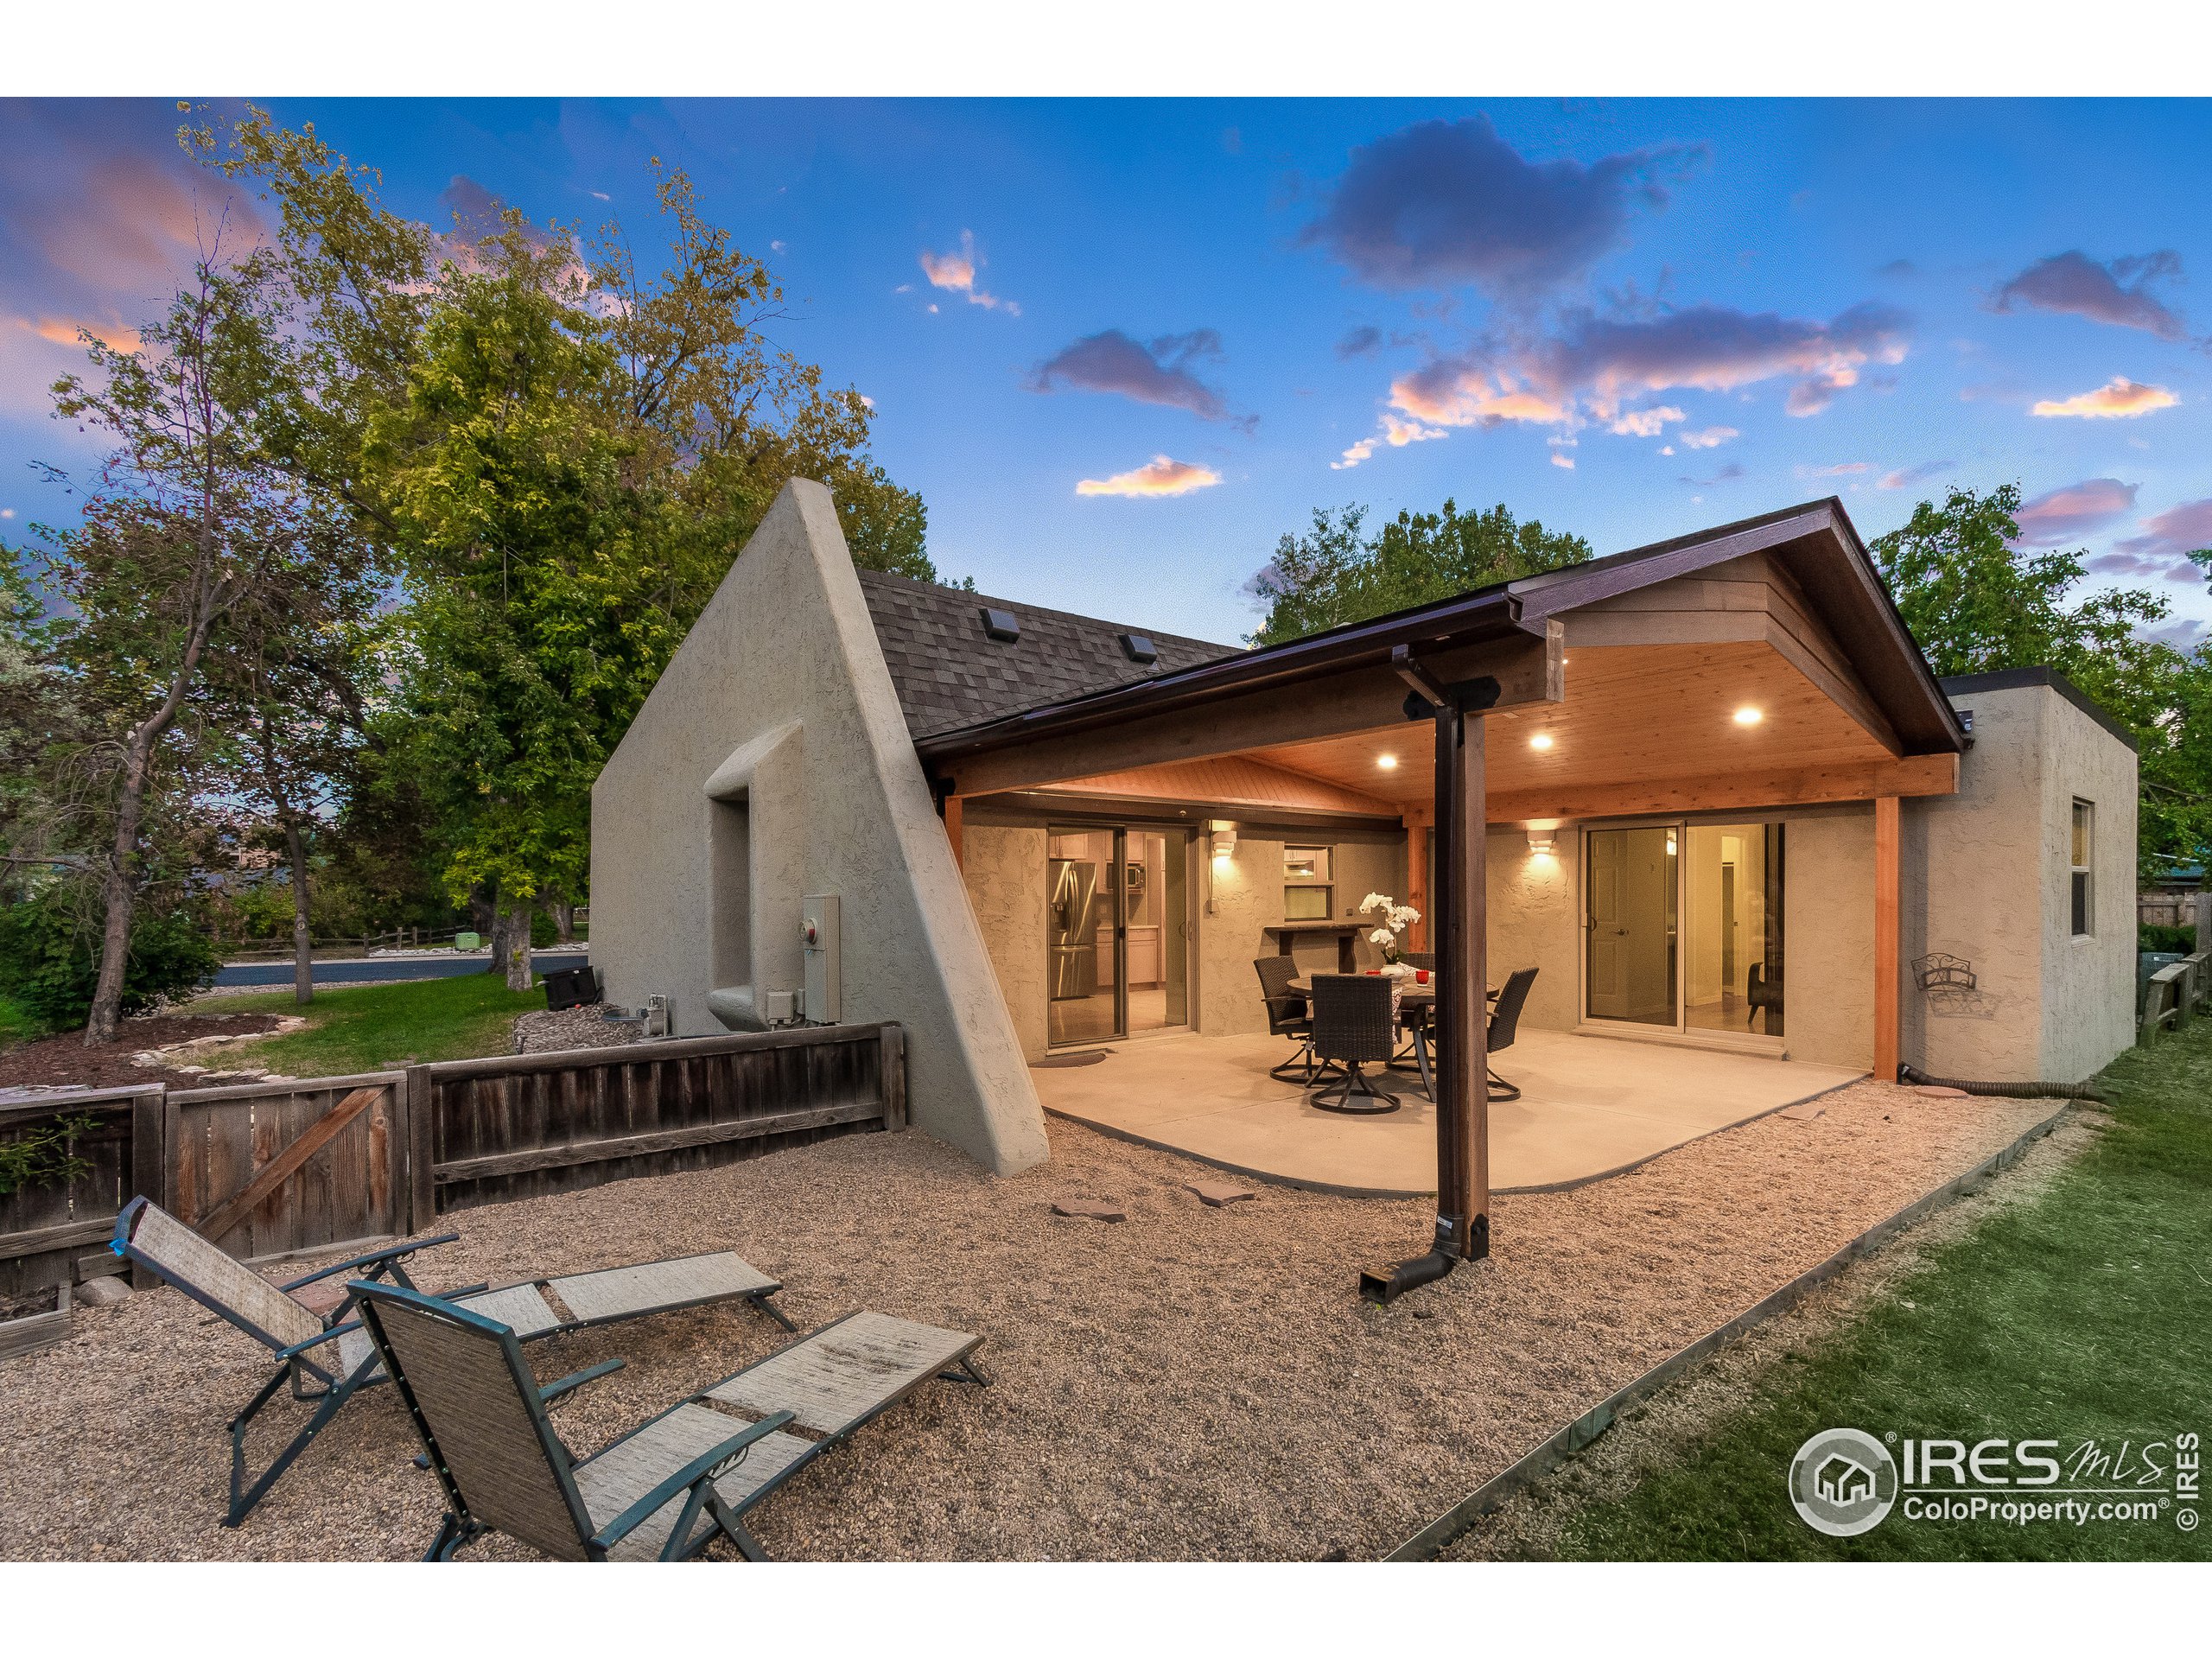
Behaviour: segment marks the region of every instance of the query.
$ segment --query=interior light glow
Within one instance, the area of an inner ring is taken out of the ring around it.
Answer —
[[[1540,732],[1533,735],[1530,740],[1530,746],[1534,750],[1547,751],[1554,747],[1554,741],[1553,735],[1548,733]]]
[[[1735,723],[1745,727],[1757,726],[1763,719],[1763,711],[1757,707],[1745,706],[1736,710],[1732,717]]]

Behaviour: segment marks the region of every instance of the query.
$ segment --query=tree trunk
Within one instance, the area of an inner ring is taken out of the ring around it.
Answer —
[[[574,944],[574,905],[563,899],[554,903],[551,908],[556,931],[557,943],[565,945]]]
[[[506,944],[510,930],[510,914],[504,906],[495,902],[491,909],[491,918],[488,925],[481,929],[487,944],[488,957],[486,971],[504,973],[506,968]]]
[[[151,745],[143,745],[134,737],[126,762],[115,832],[105,885],[105,912],[101,959],[85,1037],[87,1046],[105,1044],[114,1040],[123,994],[135,899],[132,874],[148,767],[144,753]]]
[[[505,944],[505,970],[507,988],[513,991],[528,992],[532,987],[531,936],[532,907],[528,901],[518,901],[508,912],[508,936]]]
[[[305,1006],[312,1000],[312,965],[308,864],[304,837],[296,818],[287,817],[285,827],[287,848],[290,866],[294,900],[293,938],[295,974],[294,987],[296,1005]]]

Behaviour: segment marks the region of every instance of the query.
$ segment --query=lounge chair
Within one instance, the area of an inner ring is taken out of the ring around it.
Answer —
[[[110,1245],[115,1254],[145,1268],[270,1349],[277,1366],[267,1382],[228,1425],[232,1440],[230,1498],[224,1525],[238,1526],[359,1388],[385,1380],[371,1338],[353,1315],[360,1284],[387,1281],[414,1292],[404,1263],[416,1252],[456,1240],[454,1233],[408,1240],[276,1285],[143,1198],[135,1198],[118,1216]],[[789,1330],[796,1328],[766,1300],[783,1287],[732,1253],[721,1252],[493,1287],[480,1284],[443,1293],[442,1297],[498,1319],[527,1342],[604,1324],[742,1297]],[[245,1440],[252,1421],[289,1381],[294,1399],[318,1402],[312,1418],[259,1477],[246,1482]],[[318,1295],[314,1288],[341,1274],[355,1276],[340,1292]]]
[[[415,1425],[448,1501],[444,1519],[423,1560],[442,1561],[489,1530],[503,1531],[556,1560],[691,1559],[721,1534],[748,1560],[766,1558],[741,1517],[830,1447],[846,1439],[934,1375],[982,1384],[971,1355],[982,1338],[865,1312],[848,1315],[649,1419],[588,1458],[575,1459],[552,1428],[547,1409],[555,1399],[623,1363],[614,1359],[541,1389],[535,1382],[512,1329],[450,1302],[379,1282],[353,1286],[370,1335]]]

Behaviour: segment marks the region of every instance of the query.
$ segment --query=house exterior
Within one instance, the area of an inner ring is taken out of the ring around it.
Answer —
[[[1263,1033],[1255,958],[1287,951],[1307,970],[1380,965],[1357,908],[1374,892],[1426,910],[1442,878],[1474,976],[1536,968],[1523,1023],[1616,1041],[1628,1074],[1642,1042],[1715,1047],[1771,1059],[2005,1080],[2088,1076],[2130,1041],[2135,912],[2135,757],[2124,730],[2048,670],[1936,683],[1901,625],[1839,502],[1818,502],[1264,650],[1244,650],[853,569],[826,490],[803,480],[788,486],[656,687],[594,791],[593,955],[613,1002],[665,997],[679,1035],[818,1019],[906,1023],[912,1121],[1002,1173],[1042,1160],[1047,1137],[1028,1067],[1056,1052],[1169,1032]],[[1465,710],[1465,752],[1440,758],[1420,687]],[[802,915],[835,930],[835,951],[802,946]],[[1438,949],[1443,919],[1427,918],[1402,944]]]

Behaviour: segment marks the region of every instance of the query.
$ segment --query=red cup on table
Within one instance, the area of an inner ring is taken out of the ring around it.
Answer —
[[[1414,977],[1417,984],[1425,985],[1429,982],[1430,976],[1429,970],[1416,969]]]

